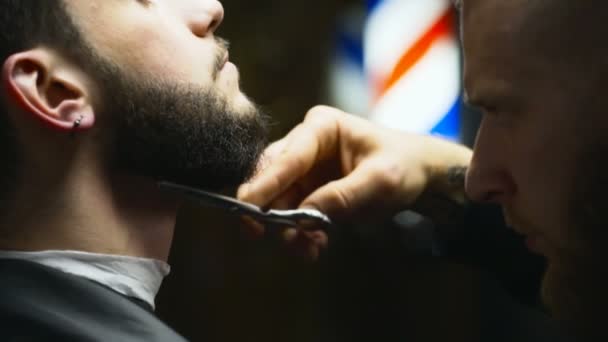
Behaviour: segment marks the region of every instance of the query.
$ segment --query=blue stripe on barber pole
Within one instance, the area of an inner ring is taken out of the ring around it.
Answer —
[[[455,140],[459,140],[460,136],[461,114],[462,107],[462,103],[461,98],[458,98],[452,107],[447,114],[443,118],[431,131],[431,134],[441,136],[448,139]]]
[[[328,87],[330,104],[351,113],[363,115],[369,111],[370,95],[370,89],[364,68],[364,60],[362,36],[362,31],[366,17],[366,11],[365,7],[360,5],[354,6],[342,13],[339,19],[335,35],[334,44],[333,55],[329,62],[328,75]]]
[[[363,70],[364,61],[363,46],[362,42],[361,37],[354,37],[344,32],[339,32],[337,35],[337,43],[336,41],[337,50],[342,54],[350,61],[359,66]]]
[[[367,5],[368,11],[372,11],[378,4],[382,2],[382,0],[367,0]]]

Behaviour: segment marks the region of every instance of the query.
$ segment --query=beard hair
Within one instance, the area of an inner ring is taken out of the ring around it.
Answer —
[[[115,171],[150,178],[156,181],[164,180],[216,191],[228,187],[238,186],[252,176],[263,150],[267,144],[268,130],[268,118],[252,103],[237,110],[218,89],[210,87],[206,89],[198,85],[166,81],[146,75],[132,76],[133,72],[128,72],[95,55],[95,72],[102,86],[102,126],[112,133],[105,144],[106,159]]]
[[[608,205],[605,198],[608,191],[608,146],[604,143],[588,144],[578,159],[576,177],[574,177],[569,202],[569,220],[562,249],[557,252],[558,258],[551,261],[543,283],[542,295],[545,303],[556,318],[566,323],[577,336],[602,336],[597,334],[602,332],[607,337],[603,324],[605,308],[608,304],[608,270],[604,262],[608,259],[608,240],[607,221]]]

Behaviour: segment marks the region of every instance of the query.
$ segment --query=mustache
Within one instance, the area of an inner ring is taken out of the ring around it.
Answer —
[[[215,39],[217,47],[213,72],[212,76],[214,80],[217,79],[218,75],[225,63],[226,59],[230,46],[230,42],[225,39],[217,37]]]

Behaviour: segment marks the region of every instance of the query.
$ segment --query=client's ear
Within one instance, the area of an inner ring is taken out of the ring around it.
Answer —
[[[75,130],[88,130],[94,125],[95,116],[86,84],[85,78],[81,71],[73,65],[67,63],[54,52],[40,48],[12,55],[4,63],[2,73],[2,79],[5,88],[7,101],[12,105],[17,107],[20,111],[45,124],[60,131],[71,132]]]

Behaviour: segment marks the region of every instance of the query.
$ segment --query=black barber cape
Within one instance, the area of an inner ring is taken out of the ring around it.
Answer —
[[[98,283],[37,264],[26,261],[2,259],[0,263],[0,341],[159,341],[168,342],[185,340],[157,318],[147,304],[136,299],[124,296]]]

